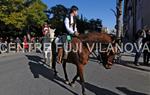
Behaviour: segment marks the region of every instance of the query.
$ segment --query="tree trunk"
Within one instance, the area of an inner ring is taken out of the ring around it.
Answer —
[[[117,27],[116,26],[117,29],[117,33],[116,34],[118,39],[121,39],[122,29],[122,4],[123,0],[118,0],[116,1],[117,3],[117,8],[116,6],[117,12],[117,20],[116,21],[117,25],[116,23]]]

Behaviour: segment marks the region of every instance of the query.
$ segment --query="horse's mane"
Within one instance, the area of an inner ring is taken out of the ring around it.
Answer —
[[[115,38],[115,36],[113,35],[102,32],[89,32],[91,33],[83,34],[79,35],[79,39],[83,42],[99,42],[108,43],[112,42]]]

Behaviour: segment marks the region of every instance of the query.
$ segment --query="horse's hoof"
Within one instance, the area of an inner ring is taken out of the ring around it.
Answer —
[[[70,84],[69,81],[65,81],[65,84],[69,85]]]
[[[59,75],[57,75],[58,73],[56,70],[52,69],[52,70],[53,72],[55,77]]]
[[[87,95],[84,93],[82,93],[82,95]]]
[[[58,75],[55,71],[54,73],[54,77],[58,77]]]
[[[70,83],[70,86],[74,88],[75,87],[75,83]]]
[[[58,76],[56,72],[54,75],[56,78]]]
[[[77,79],[78,80],[80,80],[79,76]]]

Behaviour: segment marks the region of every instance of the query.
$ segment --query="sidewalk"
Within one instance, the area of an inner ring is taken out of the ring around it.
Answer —
[[[15,54],[19,54],[23,52],[10,52],[8,53],[1,53],[0,56],[1,57],[11,56]]]
[[[123,65],[129,67],[140,70],[150,72],[150,66],[144,66],[142,65],[143,63],[143,57],[141,56],[139,60],[140,65],[141,64],[140,66],[136,66],[133,64],[134,60],[135,53],[134,55],[134,53],[128,54],[130,53],[123,53],[122,55],[121,53],[120,62],[118,62],[119,65]]]
[[[7,53],[8,52],[2,53],[0,55],[0,57],[4,57],[16,55],[20,54],[33,53],[39,53],[37,52],[33,50],[34,51],[28,52],[22,52],[24,51],[17,52],[13,51],[15,52],[9,52]]]

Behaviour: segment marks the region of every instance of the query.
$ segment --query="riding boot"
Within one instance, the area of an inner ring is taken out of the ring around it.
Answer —
[[[68,56],[68,52],[64,52],[64,56],[63,59],[67,59]]]
[[[58,50],[58,54],[57,63],[61,64],[62,62],[63,52],[63,48],[59,48]]]

